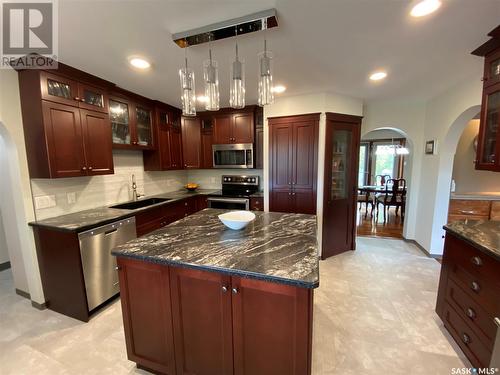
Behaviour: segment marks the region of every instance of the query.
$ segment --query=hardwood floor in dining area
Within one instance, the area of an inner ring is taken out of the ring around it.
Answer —
[[[357,218],[357,235],[360,236],[381,237],[392,238],[403,238],[403,224],[401,220],[401,215],[399,210],[397,217],[396,215],[396,211],[394,207],[388,208],[388,215],[385,225],[383,218],[383,211],[382,206],[378,213],[375,209],[372,216],[371,211],[371,207],[368,208],[368,213],[365,219],[365,206],[363,203],[360,210],[358,205]]]

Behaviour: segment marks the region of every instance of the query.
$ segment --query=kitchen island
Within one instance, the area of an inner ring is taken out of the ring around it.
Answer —
[[[313,289],[319,286],[319,272],[316,236],[316,217],[309,215],[256,212],[256,220],[240,231],[233,231],[225,227],[216,217],[224,210],[206,209],[145,236],[118,247],[113,252],[117,257],[119,271],[121,298],[128,357],[140,367],[157,373],[168,374],[311,374],[311,366]]]

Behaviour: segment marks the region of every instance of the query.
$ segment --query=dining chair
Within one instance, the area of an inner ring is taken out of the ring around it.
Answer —
[[[390,179],[386,181],[385,188],[385,192],[377,195],[376,199],[376,203],[377,217],[379,210],[379,205],[382,204],[384,211],[384,223],[386,223],[387,214],[387,210],[391,207],[396,207],[396,216],[398,215],[398,211],[401,207],[401,219],[404,223],[405,210],[406,206],[406,180],[401,178],[402,179]]]
[[[392,176],[385,174],[387,175],[376,175],[375,178],[375,185],[378,186],[385,186],[387,181],[392,178],[390,177]]]

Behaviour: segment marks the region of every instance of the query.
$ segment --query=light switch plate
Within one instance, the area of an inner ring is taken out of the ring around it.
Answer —
[[[72,204],[76,203],[76,192],[69,192],[71,193],[67,193],[67,200],[68,204]]]
[[[35,204],[35,208],[37,209],[41,209],[54,207],[58,204],[56,204],[56,199],[55,195],[47,195],[43,196],[37,196],[34,198]]]

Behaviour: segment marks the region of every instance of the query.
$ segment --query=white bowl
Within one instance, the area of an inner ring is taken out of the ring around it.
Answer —
[[[231,229],[238,230],[242,229],[255,219],[255,214],[249,211],[233,211],[218,215],[219,220],[226,226]]]

